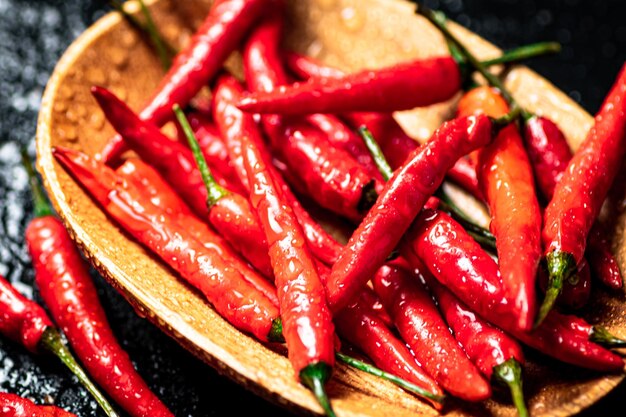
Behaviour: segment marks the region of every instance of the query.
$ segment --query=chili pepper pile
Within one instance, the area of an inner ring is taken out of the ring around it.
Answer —
[[[573,155],[560,128],[546,117],[523,110],[487,66],[551,51],[555,48],[521,49],[491,62],[480,62],[446,29],[445,16],[420,6],[419,11],[442,31],[451,45],[451,54],[348,74],[282,48],[283,4],[278,0],[217,0],[195,35],[175,57],[149,102],[138,114],[104,86],[93,86],[91,92],[117,135],[95,156],[72,148],[53,148],[53,156],[120,228],[134,238],[203,295],[208,303],[234,327],[266,344],[285,343],[296,381],[309,388],[328,417],[336,414],[326,388],[338,360],[393,380],[441,411],[446,395],[473,403],[491,398],[498,382],[507,384],[519,416],[529,416],[523,394],[524,348],[531,348],[559,361],[598,372],[623,373],[624,361],[614,348],[626,346],[626,342],[575,314],[589,300],[591,285],[601,284],[612,290],[623,288],[622,276],[598,214],[626,153],[626,64],[616,79],[585,140]],[[93,289],[61,223],[46,209],[26,233],[44,300],[91,375],[129,415],[172,415],[138,376],[111,335]],[[424,144],[417,143],[395,120],[392,112],[441,103],[461,93],[455,116],[441,124]],[[442,187],[450,179],[485,204],[491,217],[490,232],[482,229],[449,205]],[[27,324],[22,316],[1,322],[0,330],[33,350],[50,320]],[[349,231],[341,240],[316,221],[321,211],[336,215]],[[243,81],[223,68],[228,54],[239,49],[243,59]],[[211,106],[197,106],[193,100],[205,86],[212,90]],[[345,344],[361,352],[376,368],[344,354]],[[170,139],[159,127],[171,119],[177,123],[178,136]],[[488,84],[463,91],[474,73],[481,73]],[[99,353],[112,360],[113,374],[100,362],[88,359]],[[33,405],[2,398],[24,409]],[[98,346],[87,343],[95,335],[101,340]]]

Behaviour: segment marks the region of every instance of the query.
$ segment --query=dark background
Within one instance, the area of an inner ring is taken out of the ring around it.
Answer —
[[[108,10],[102,1],[70,0],[0,0],[0,273],[9,279],[26,296],[40,300],[33,283],[33,275],[23,239],[25,226],[31,217],[31,207],[25,173],[19,164],[19,148],[25,145],[34,157],[34,137],[41,96],[54,65],[67,47],[83,30]],[[572,0],[428,0],[426,5],[444,10],[450,17],[503,48],[553,39],[562,43],[564,49],[560,55],[528,61],[528,65],[553,82],[592,114],[596,112],[626,57],[626,27],[621,0],[594,1]],[[93,273],[114,331],[148,383],[177,416],[243,415],[250,412],[260,415],[287,416],[291,414],[246,391],[195,358],[145,320],[139,318],[121,296],[97,275]],[[54,358],[34,357],[15,344],[0,338],[0,390],[16,393],[39,401],[50,400],[82,417],[102,415],[88,395]],[[626,387],[622,386],[580,416],[607,415],[609,409],[622,409],[621,397],[626,394]]]

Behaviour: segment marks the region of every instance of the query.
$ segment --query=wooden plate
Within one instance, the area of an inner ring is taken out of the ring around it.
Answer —
[[[94,155],[113,133],[88,90],[94,84],[105,85],[137,110],[154,89],[162,75],[158,61],[148,45],[117,15],[111,14],[102,18],[75,41],[60,60],[47,86],[38,123],[37,137],[38,169],[55,207],[84,254],[111,284],[122,293],[141,315],[153,322],[208,364],[257,393],[299,413],[322,412],[310,394],[295,382],[292,370],[285,356],[269,349],[237,331],[217,315],[201,296],[178,279],[171,271],[114,225],[52,158],[51,146],[64,145]],[[414,13],[414,5],[400,0],[291,0],[289,4],[289,28],[285,41],[288,46],[349,71],[365,67],[373,67],[413,58],[447,53],[444,42],[437,31]],[[624,376],[600,375],[550,360],[530,350],[524,383],[532,416],[569,416],[594,403],[618,384]],[[340,366],[329,388],[334,406],[339,416],[433,416],[438,414],[423,402],[392,385],[367,375]],[[526,68],[516,68],[508,74],[506,82],[523,106],[550,117],[560,125],[575,149],[592,124],[592,118],[549,82]],[[182,45],[209,10],[210,0],[158,0],[150,3],[158,25],[171,44]],[[622,294],[608,294],[599,289],[584,316],[592,322],[605,324],[614,333],[626,335],[625,309]],[[452,102],[398,114],[398,120],[418,140],[424,140],[450,113]],[[468,404],[452,400],[444,412],[451,416],[514,416],[515,412],[506,395],[495,394],[494,399],[481,404]],[[497,54],[497,48],[454,24],[454,28],[480,57],[487,58]],[[615,242],[621,265],[625,265],[623,233],[617,233]],[[239,68],[235,55],[228,65]],[[626,223],[623,216],[615,218],[620,225]],[[479,215],[482,208],[474,204]]]

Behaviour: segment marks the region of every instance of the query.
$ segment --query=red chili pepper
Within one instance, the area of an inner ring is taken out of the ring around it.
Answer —
[[[542,319],[552,307],[561,290],[563,282],[574,272],[584,255],[590,230],[597,217],[603,203],[626,153],[626,65],[623,66],[601,108],[595,117],[594,124],[584,140],[568,164],[562,177],[555,187],[554,194],[545,210],[543,234],[544,255],[549,276],[548,288],[539,312],[538,322]]]
[[[506,299],[513,300],[515,309],[518,313],[518,328],[531,330],[536,313],[536,278],[542,251],[541,244],[541,230],[542,218],[534,183],[533,170],[526,152],[517,126],[509,125],[498,134],[492,143],[479,150],[477,171],[479,184],[488,204],[491,217],[490,228],[495,237],[500,272]],[[491,117],[501,117],[509,112],[509,107],[504,99],[492,87],[477,87],[464,94],[458,105],[458,115],[465,116],[481,112]]]
[[[359,221],[375,199],[380,183],[346,151],[331,146],[326,135],[318,129],[314,128],[302,118],[287,119],[275,115],[262,118],[264,128],[270,141],[272,149],[289,168],[294,177],[297,177],[306,188],[308,195],[321,206],[335,213],[354,221]],[[244,47],[243,54],[245,77],[250,91],[276,91],[287,82],[288,78],[281,61],[279,50],[283,21],[281,15],[275,14],[264,20],[249,37]]]
[[[35,279],[41,295],[52,316],[67,338],[74,351],[95,381],[131,416],[174,416],[151,390],[136,370],[128,355],[117,341],[111,329],[88,270],[87,266],[62,222],[49,208],[43,208],[27,226],[25,237],[35,273]],[[31,184],[36,185],[33,177]],[[41,199],[37,204],[43,204]]]
[[[141,194],[127,189],[128,185],[108,167],[83,153],[69,149],[56,147],[52,150],[56,159],[89,194],[93,198],[98,202],[104,211],[126,231],[149,249],[180,275],[184,280],[203,294],[221,316],[239,330],[253,335],[262,341],[281,341],[278,309],[272,302],[246,280],[242,276],[231,263],[221,257],[219,252],[206,247],[196,240],[191,233],[163,211],[150,203],[149,199],[141,200]]]
[[[539,188],[544,198],[548,201],[552,198],[556,185],[559,181],[568,163],[572,156],[572,152],[566,139],[560,128],[548,118],[541,116],[533,115],[524,121],[524,135],[525,145],[535,173],[535,177]]]
[[[331,145],[344,150],[350,154],[360,165],[364,167],[369,175],[375,178],[379,181],[381,180],[380,175],[369,152],[356,132],[336,116],[327,114],[316,113],[307,116],[305,120],[322,132],[323,132]]]
[[[338,78],[313,79],[305,82],[298,82],[278,88],[275,92],[255,92],[242,99],[239,106],[242,110],[257,113],[288,114],[337,113],[352,111],[370,111],[389,112],[426,106],[445,101],[453,97],[461,87],[462,75],[458,65],[452,57],[436,57],[408,62],[373,70],[364,70]]]
[[[463,228],[445,213],[432,210],[424,210],[416,220],[400,247],[403,255],[414,265],[425,265],[436,279],[479,315],[524,343],[558,360],[585,368],[601,371],[619,371],[624,367],[623,360],[617,355],[595,342],[601,342],[618,346],[622,345],[623,341],[617,340],[603,329],[590,326],[583,319],[573,316],[565,316],[552,311],[541,325],[529,332],[517,328],[514,312],[511,311],[511,301],[504,299],[497,267],[494,260],[467,234]]]
[[[613,253],[608,233],[603,226],[597,220],[592,227],[589,236],[586,251],[586,256],[588,261],[596,276],[600,279],[602,283],[606,285],[610,288],[616,290],[623,288],[624,282],[620,267]]]
[[[108,401],[100,392],[77,362],[65,344],[59,332],[54,326],[50,318],[42,307],[33,301],[28,299],[18,292],[4,277],[0,274],[0,334],[22,345],[31,352],[36,353],[46,352],[55,356],[77,377],[79,381],[91,394],[108,417],[119,417]],[[47,207],[36,203],[36,212],[47,212]],[[46,198],[41,193],[40,198]],[[37,199],[35,201],[46,201]]]
[[[76,415],[63,409],[53,405],[39,405],[30,400],[11,393],[0,392],[0,417],[77,417]]]
[[[472,150],[485,145],[491,140],[493,124],[487,116],[473,116],[446,122],[436,131],[428,142],[411,153],[404,165],[396,170],[393,177],[387,182],[375,205],[369,212],[352,235],[333,268],[328,290],[329,301],[334,311],[347,305],[382,264],[395,247],[418,213],[429,198],[441,184],[448,169],[462,156]]]
[[[175,192],[160,176],[152,167],[139,159],[129,158],[116,169],[116,173],[128,182],[130,186],[147,197],[153,205],[165,211],[169,216],[173,216],[179,224],[187,230],[200,242],[206,247],[217,252],[235,266],[247,281],[260,291],[274,304],[278,307],[278,301],[275,288],[272,283],[249,265],[240,256],[227,242],[204,222],[194,215],[191,211]]]
[[[408,348],[367,304],[367,300],[363,300],[363,295],[368,292],[363,292],[358,301],[338,313],[335,317],[337,329],[343,337],[367,355],[378,367],[418,386],[434,397],[424,397],[438,410],[442,409],[443,392],[435,380],[427,374]]]
[[[246,137],[250,141],[266,155],[267,161],[271,161],[272,156],[265,144],[259,127],[251,115],[240,111],[234,104],[244,91],[243,86],[232,76],[224,75],[219,78],[214,89],[214,118],[221,134],[227,145],[230,157],[243,184],[248,185],[247,173],[243,165],[242,138]],[[341,245],[316,222],[302,206],[295,196],[288,185],[277,171],[273,169],[275,179],[281,188],[283,193],[293,209],[303,229],[310,248],[316,257],[328,265],[333,265],[341,249]]]
[[[331,314],[327,304],[324,286],[318,274],[313,256],[308,247],[302,230],[288,202],[282,195],[281,188],[274,180],[274,176],[266,163],[264,153],[257,148],[253,142],[243,137],[244,162],[251,191],[250,200],[257,213],[266,236],[278,293],[284,336],[287,343],[289,359],[296,373],[298,380],[312,391],[328,416],[335,416],[325,391],[325,385],[331,377],[335,361],[334,339],[335,333]]]
[[[419,144],[417,140],[408,135],[395,119],[391,113],[357,112],[341,114],[346,119],[351,123],[354,128],[367,127],[379,143],[385,157],[394,169],[402,165],[407,157]],[[302,79],[331,77],[338,78],[344,75],[342,71],[322,64],[312,58],[294,53],[287,53],[286,60],[288,67]],[[483,198],[479,190],[475,167],[465,158],[460,158],[448,172],[447,178],[465,189],[482,202]]]
[[[505,384],[509,387],[513,401],[520,417],[528,417],[528,412],[525,403],[522,385],[522,366],[525,360],[521,345],[513,338],[478,315],[463,303],[447,289],[433,278],[429,271],[423,268],[420,272],[432,292],[441,311],[454,336],[468,356],[488,380]]]
[[[203,23],[197,30],[184,49],[177,54],[171,67],[156,89],[154,94],[140,113],[141,119],[159,126],[172,119],[171,108],[175,103],[185,107],[190,101],[222,68],[224,62],[237,47],[248,31],[265,12],[280,4],[277,0],[219,0],[214,3]],[[122,138],[118,135],[108,142],[100,155],[104,161],[112,161],[118,158],[125,149]]]
[[[288,114],[339,113],[354,111],[390,112],[432,105],[452,98],[460,89],[466,74],[464,66],[451,56],[443,56],[410,61],[376,69],[366,69],[337,78],[318,78],[281,87],[274,92],[258,91],[243,98],[238,106],[243,110],[256,113]]]
[[[412,262],[419,258],[439,281],[476,312],[484,317],[499,316],[508,323],[507,328],[519,328],[518,312],[514,305],[514,300],[506,297],[497,264],[485,250],[465,231],[463,227],[444,212],[436,210],[424,210],[418,217],[406,236],[400,251]]]
[[[167,139],[156,126],[142,121],[120,100],[105,88],[93,87],[92,92],[108,119],[143,160],[150,162],[201,218],[207,218],[211,225],[238,251],[264,275],[272,277],[272,270],[267,253],[267,244],[262,230],[247,199],[233,191],[229,186],[223,187],[213,178],[208,188],[203,181],[202,175],[198,169],[191,150],[180,143]]]
[[[557,125],[545,116],[532,115],[525,120],[525,143],[535,171],[535,177],[544,197],[548,201],[552,198],[556,185],[562,176],[564,171],[572,157],[572,152],[563,133]],[[585,254],[596,275],[604,284],[613,289],[619,289],[623,287],[623,280],[619,266],[612,252],[610,242],[602,225],[597,220],[590,230]],[[565,285],[563,289],[564,296],[570,286]]]
[[[409,277],[409,272],[388,263],[379,269],[373,279],[374,288],[392,317],[396,327],[403,340],[408,343],[420,364],[445,390],[456,397],[469,401],[481,401],[491,397],[491,388],[475,366],[468,358],[452,335],[426,288],[420,283]]]

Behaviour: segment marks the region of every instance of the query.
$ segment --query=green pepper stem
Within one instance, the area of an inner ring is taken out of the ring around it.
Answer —
[[[325,389],[326,382],[330,379],[332,371],[332,367],[324,362],[317,362],[308,365],[300,371],[299,375],[301,383],[312,391],[318,402],[328,417],[337,417],[330,403],[330,401]]]
[[[150,12],[143,0],[138,0],[142,14],[144,15],[145,20],[145,24],[138,19],[132,14],[126,11],[122,2],[115,0],[110,0],[109,4],[116,10],[137,30],[147,36],[154,47],[164,70],[168,70],[171,66],[172,62],[172,58],[176,53],[175,48],[165,42],[158,30]]]
[[[209,209],[214,205],[222,198],[229,194],[229,191],[219,185],[211,173],[194,133],[184,113],[179,105],[175,103],[173,110],[180,125],[188,141],[204,183],[207,190],[207,205]]]
[[[282,333],[283,332],[282,319],[279,317],[273,320],[268,336],[268,340],[271,342],[280,343],[284,343],[285,341],[284,337]]]
[[[63,342],[60,334],[54,327],[47,327],[43,333],[40,342],[40,346],[45,350],[51,353],[60,359],[63,364],[74,374],[85,388],[89,391],[108,417],[119,417],[119,416],[104,396],[90,379],[72,355],[67,347]]]
[[[610,348],[621,348],[626,347],[626,340],[618,338],[618,337],[612,334],[605,328],[601,326],[593,326],[589,339],[591,341]]]
[[[420,3],[417,12],[426,18],[440,30],[448,40],[454,43],[460,52],[472,68],[480,73],[487,81],[490,85],[500,90],[500,93],[510,106],[512,110],[518,106],[516,102],[511,95],[506,89],[499,78],[487,70],[485,66],[480,62],[454,34],[447,28],[445,15],[439,11],[434,11]]]
[[[162,37],[159,32],[149,10],[143,0],[138,0],[141,10],[146,22],[146,30],[157,52],[163,68],[167,71],[171,67],[172,59]]]
[[[383,153],[373,135],[369,129],[364,125],[359,127],[358,131],[364,142],[373,159],[375,164],[382,176],[385,181],[389,180],[393,174],[393,170],[387,161]]]
[[[21,151],[22,163],[27,172],[29,178],[29,182],[33,198],[35,217],[42,217],[50,215],[54,215],[54,212],[39,181],[30,158],[26,150],[22,149]]]
[[[443,404],[445,396],[432,393],[416,385],[397,376],[382,370],[372,365],[352,357],[336,351],[336,358],[340,361],[352,367],[376,376],[393,383],[410,392],[438,403]]]
[[[511,394],[512,400],[518,412],[518,417],[528,417],[529,413],[525,403],[522,384],[522,368],[519,362],[515,358],[511,358],[506,361],[493,367],[493,376],[497,381],[506,385],[509,387]]]
[[[486,67],[503,64],[514,63],[540,56],[561,52],[561,44],[557,42],[539,42],[515,48],[505,51],[499,56],[492,59],[481,61],[481,64]]]
[[[556,250],[549,253],[545,256],[545,260],[548,273],[548,281],[543,301],[538,311],[534,326],[536,328],[546,317],[553,307],[562,290],[564,281],[576,271],[576,262],[573,256],[569,253]]]

